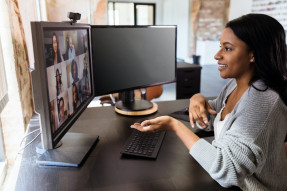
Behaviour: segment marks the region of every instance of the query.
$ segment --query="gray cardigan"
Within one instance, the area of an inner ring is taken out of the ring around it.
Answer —
[[[209,174],[215,180],[223,187],[237,186],[244,190],[287,190],[287,162],[286,153],[284,145],[284,141],[287,130],[287,108],[277,93],[269,88],[265,91],[259,91],[251,86],[243,95],[230,114],[217,140],[213,140],[212,145],[203,139],[198,140],[190,150],[190,153]],[[236,80],[231,80],[225,87],[217,98],[208,102],[212,108],[219,112],[223,105],[223,100],[236,88]],[[267,88],[262,81],[258,81],[253,84],[258,89],[263,90]],[[205,130],[213,130],[213,122],[216,115],[210,115],[209,119],[211,125]]]

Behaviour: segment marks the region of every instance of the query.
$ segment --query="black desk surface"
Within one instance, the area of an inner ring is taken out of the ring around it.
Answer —
[[[25,190],[29,191],[48,190],[65,190],[69,191],[74,190],[101,190],[105,191],[116,190],[129,190],[133,191],[144,190],[148,191],[155,190],[224,190],[217,182],[212,179],[209,175],[189,154],[187,149],[174,133],[167,132],[158,156],[156,160],[150,160],[135,158],[127,158],[121,156],[120,151],[131,132],[130,125],[136,121],[140,122],[147,118],[153,118],[160,115],[166,115],[178,110],[180,110],[189,105],[188,100],[158,102],[159,110],[156,114],[146,117],[127,117],[116,114],[113,107],[101,107],[87,108],[70,130],[74,132],[81,132],[99,135],[99,141],[81,168],[63,167],[41,167],[37,166],[36,161],[37,155],[35,149],[41,138],[39,138],[25,149],[21,160],[17,161],[21,163],[15,189],[21,191]],[[31,125],[29,131],[40,127],[33,121],[34,125]],[[192,130],[197,133],[199,129]],[[33,136],[26,141],[32,140]],[[205,134],[200,134],[201,138]],[[184,122],[188,125],[188,122]]]

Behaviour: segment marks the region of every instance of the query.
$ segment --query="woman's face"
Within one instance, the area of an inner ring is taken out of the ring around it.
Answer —
[[[233,78],[238,79],[242,78],[251,79],[254,73],[254,68],[255,68],[254,64],[251,63],[253,58],[253,52],[249,50],[248,46],[234,34],[231,28],[225,28],[221,36],[220,45],[220,50],[216,53],[214,57],[218,62],[219,65],[218,69],[220,72],[220,76],[225,79],[228,78]]]
[[[53,36],[53,49],[56,54],[57,51],[57,41],[56,36]]]

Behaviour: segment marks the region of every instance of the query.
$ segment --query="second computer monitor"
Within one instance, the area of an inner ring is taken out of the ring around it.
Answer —
[[[157,85],[173,82],[175,81],[176,75],[176,26],[92,26],[92,44],[94,76],[95,95],[98,96],[111,93],[119,92]]]

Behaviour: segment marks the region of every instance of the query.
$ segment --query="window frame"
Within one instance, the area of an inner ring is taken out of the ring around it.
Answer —
[[[134,24],[137,25],[138,25],[137,20],[137,15],[138,17],[136,6],[139,5],[143,5],[152,6],[153,8],[153,24],[151,25],[156,25],[156,16],[155,18],[156,12],[156,4],[154,3],[134,3]]]
[[[133,5],[134,16],[133,21],[133,25],[138,25],[137,20],[138,15],[137,13],[136,6],[139,5],[143,5],[152,6],[153,8],[153,24],[151,25],[156,25],[156,3],[145,3],[129,2],[113,1],[107,1],[108,5],[107,7],[109,12],[109,3],[112,3],[113,19],[113,24],[108,24],[111,25],[115,25],[115,9],[116,5],[114,4],[118,3],[125,4],[125,3],[128,4],[132,3]],[[109,18],[106,19],[109,21]]]

